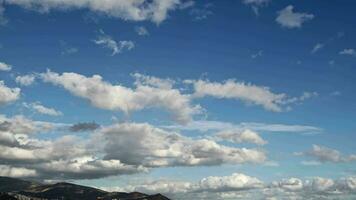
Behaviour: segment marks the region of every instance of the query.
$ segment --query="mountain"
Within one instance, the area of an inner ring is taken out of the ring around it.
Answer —
[[[5,177],[0,177],[0,200],[13,200],[24,199],[28,198],[35,199],[35,198],[43,200],[49,199],[72,200],[111,200],[115,199],[119,200],[168,200],[170,199],[160,194],[148,195],[143,193],[135,192],[128,193],[118,192],[108,192],[94,188],[63,182],[62,183],[48,184],[42,184],[34,182],[11,178]]]
[[[19,191],[31,188],[39,185],[38,183],[22,180],[13,178],[5,177],[1,177],[0,175],[0,192],[6,192]]]

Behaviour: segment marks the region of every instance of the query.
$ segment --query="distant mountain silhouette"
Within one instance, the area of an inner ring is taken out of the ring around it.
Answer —
[[[34,182],[19,179],[4,177],[0,177],[0,200],[7,200],[32,199],[36,200],[37,199],[46,200],[44,199],[53,200],[115,200],[113,199],[120,200],[168,200],[170,199],[160,194],[150,195],[145,194],[137,192],[126,193],[120,192],[108,192],[94,188],[63,182],[54,184],[42,184]]]

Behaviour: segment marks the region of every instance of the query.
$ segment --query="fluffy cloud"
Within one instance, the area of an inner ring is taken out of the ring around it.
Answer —
[[[257,178],[238,173],[235,173],[229,176],[213,176],[204,178],[197,182],[193,182],[169,180],[158,180],[135,185],[125,185],[125,187],[121,187],[101,188],[112,191],[139,191],[151,194],[158,193],[162,193],[174,199],[207,199],[211,200],[244,199],[264,199],[268,200],[285,199],[351,199],[355,197],[356,187],[356,179],[353,177],[348,177],[335,180],[319,177],[304,180],[297,178],[292,178],[284,179],[280,181],[276,181],[269,184],[264,183]]]
[[[179,0],[155,0],[151,1],[147,0],[108,0],[104,1],[100,0],[83,0],[79,1],[75,0],[66,0],[62,1],[54,0],[4,0],[4,3],[7,4],[17,5],[22,7],[26,9],[36,10],[42,13],[50,12],[52,10],[62,10],[83,9],[87,9],[94,12],[103,13],[108,16],[121,19],[126,20],[138,21],[149,20],[155,23],[160,23],[165,20],[168,16],[168,12],[175,9],[183,3]]]
[[[210,96],[215,97],[221,99],[225,98],[228,99],[237,99],[249,104],[259,105],[270,111],[279,112],[284,111],[283,106],[300,101],[306,100],[305,94],[301,97],[288,98],[286,94],[282,93],[278,94],[271,91],[268,87],[258,86],[242,82],[237,82],[231,79],[221,83],[217,82],[213,82],[202,80],[186,80],[185,83],[189,83],[193,84],[195,92],[194,97],[197,98],[201,98],[206,96]]]
[[[198,184],[198,189],[196,190],[203,191],[213,191],[217,192],[236,191],[250,189],[257,188],[261,188],[263,185],[262,181],[254,177],[251,177],[243,174],[235,173],[230,176],[216,177],[213,176],[202,179]]]
[[[356,51],[353,49],[345,49],[339,52],[340,55],[345,55],[356,56]]]
[[[277,182],[274,182],[273,185],[286,190],[291,191],[299,191],[303,189],[303,183],[301,179],[295,178],[288,178],[290,179],[285,179],[281,181]]]
[[[21,116],[17,116],[10,118],[2,116],[0,122],[0,168],[4,176],[21,177],[33,176],[42,179],[46,178],[65,179],[82,178],[86,179],[97,178],[114,175],[135,173],[147,171],[144,167],[137,165],[132,166],[121,163],[119,160],[111,159],[103,160],[100,156],[101,153],[94,150],[92,144],[89,139],[84,139],[79,137],[68,135],[63,136],[50,140],[36,139],[37,133],[43,133],[50,132],[56,125],[45,122],[32,121]],[[61,125],[58,128],[65,126]]]
[[[245,142],[252,143],[259,145],[263,145],[267,143],[267,141],[263,140],[257,133],[248,129],[244,129],[246,130],[226,130],[218,132],[216,135],[219,139],[229,141],[235,143],[241,143]]]
[[[149,35],[149,31],[143,26],[137,26],[136,28],[135,26],[135,31],[138,35],[142,36],[146,36]]]
[[[126,187],[106,188],[102,189],[108,189],[111,191],[115,190],[126,191],[139,191],[152,194],[157,193],[161,193],[169,195],[180,193],[192,193],[196,194],[203,193],[223,193],[231,191],[241,191],[255,189],[263,187],[263,182],[256,178],[239,173],[233,173],[232,175],[226,176],[212,176],[204,178],[199,181],[195,183],[191,182],[178,181],[170,180],[160,180],[146,183],[134,186],[135,185],[124,186]]]
[[[278,17],[276,18],[276,22],[280,24],[282,27],[291,28],[301,28],[303,23],[310,20],[314,18],[314,16],[313,14],[303,13],[294,12],[293,9],[295,8],[291,5],[290,5],[285,8],[279,11],[278,12]]]
[[[37,178],[42,179],[48,178],[63,179],[87,179],[98,178],[115,175],[145,172],[152,168],[175,166],[203,166],[227,164],[261,163],[266,160],[266,155],[262,150],[230,147],[219,144],[213,140],[205,139],[195,139],[154,127],[148,124],[125,123],[102,127],[93,132],[87,137],[82,137],[70,135],[66,135],[53,139],[38,139],[37,134],[50,132],[54,130],[58,131],[69,130],[62,127],[69,127],[64,124],[54,124],[46,122],[34,121],[21,116],[9,118],[2,116],[0,122],[0,165],[7,165],[13,168],[24,168],[34,171]],[[86,128],[88,124],[80,124],[76,130]]]
[[[67,90],[76,96],[84,98],[90,101],[91,104],[99,108],[109,110],[120,110],[127,114],[133,111],[141,110],[145,108],[156,107],[163,108],[169,111],[177,122],[184,123],[191,121],[193,115],[201,112],[200,106],[192,106],[191,104],[189,95],[181,94],[181,92],[177,89],[166,88],[154,85],[151,80],[148,84],[140,82],[136,84],[136,88],[133,89],[119,85],[113,85],[107,82],[103,81],[101,76],[95,75],[91,77],[87,77],[76,73],[66,73],[60,74],[49,71],[40,75],[44,81],[60,86]],[[161,83],[166,82],[160,79],[155,79],[155,84]]]
[[[0,131],[4,131],[9,132],[16,134],[24,134],[26,135],[38,133],[43,133],[48,132],[55,129],[56,127],[61,126],[60,124],[56,124],[48,122],[38,121],[34,121],[25,117],[21,115],[17,115],[13,117],[9,118],[3,115],[0,115]]]
[[[347,156],[342,155],[338,150],[333,149],[326,147],[317,145],[313,145],[312,149],[308,151],[305,152],[297,153],[297,155],[301,155],[308,156],[315,159],[320,162],[331,162],[335,163],[344,162],[349,162],[356,161],[356,154],[354,154]]]
[[[29,103],[31,104],[25,103],[23,103],[24,106],[33,110],[38,113],[46,115],[55,116],[59,116],[63,115],[63,113],[54,109],[55,108],[51,108],[44,106],[39,102],[35,102],[33,103]]]
[[[0,62],[0,71],[10,71],[12,68],[12,66],[3,62]],[[0,8],[0,15],[1,13],[1,6]]]
[[[100,29],[100,34],[97,39],[94,40],[94,43],[98,45],[100,45],[111,50],[112,52],[111,56],[112,55],[113,56],[120,53],[125,50],[132,50],[135,46],[135,44],[131,41],[127,41],[125,40],[117,42],[111,37],[107,35],[101,30]]]
[[[21,92],[20,88],[10,88],[5,85],[4,81],[1,81],[0,79],[0,106],[3,105],[13,102],[19,99],[20,97],[20,92]]]
[[[122,124],[118,124],[103,128],[100,134],[96,137],[98,141],[103,140],[101,143],[106,152],[105,159],[117,159],[127,164],[142,165],[150,167],[175,166],[220,165],[226,163],[236,164],[243,163],[262,163],[266,158],[265,153],[259,150],[242,148],[242,149],[224,146],[219,144],[214,141],[206,139],[195,140],[173,132],[168,132],[158,128],[153,127],[148,124],[133,124],[126,123]]]
[[[15,79],[16,83],[17,83],[23,86],[28,86],[33,84],[35,80],[35,78],[36,78],[34,74],[29,74],[27,75],[21,76],[17,76]]]

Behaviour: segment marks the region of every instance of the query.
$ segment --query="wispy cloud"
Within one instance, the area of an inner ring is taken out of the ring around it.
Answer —
[[[104,31],[101,30],[99,31],[100,35],[94,41],[95,44],[100,45],[111,50],[112,52],[111,56],[112,55],[113,56],[117,54],[121,53],[125,50],[132,50],[135,46],[134,42],[126,40],[116,42],[111,36],[105,34]]]
[[[42,114],[52,116],[59,116],[63,115],[63,113],[54,109],[55,108],[50,108],[43,105],[39,102],[35,102],[33,103],[23,103],[24,107],[31,109],[36,112]]]
[[[135,27],[135,31],[138,35],[142,36],[146,36],[149,35],[149,32],[146,27],[142,26],[137,26]]]

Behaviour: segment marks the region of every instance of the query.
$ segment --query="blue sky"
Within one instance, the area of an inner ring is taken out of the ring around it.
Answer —
[[[254,177],[270,188],[273,181],[279,181],[278,187],[286,190],[280,197],[291,191],[296,195],[308,190],[311,199],[313,194],[308,184],[309,178],[315,184],[323,184],[312,178],[321,177],[334,183],[317,195],[333,196],[328,192],[345,183],[349,189],[342,194],[350,197],[356,192],[346,180],[355,181],[356,140],[354,119],[356,111],[355,80],[356,49],[354,36],[356,32],[354,11],[356,4],[350,1],[291,1],[259,0],[187,1],[169,0],[117,2],[112,0],[102,4],[95,0],[86,0],[77,4],[69,0],[58,2],[53,0],[41,1],[0,0],[0,78],[2,82],[0,89],[1,130],[0,147],[5,153],[0,154],[1,175],[44,180],[64,180],[109,189],[139,189],[150,192],[160,192],[179,199],[187,196],[160,187],[159,181],[169,181],[175,188],[178,181],[194,185],[182,192],[205,200],[204,194],[211,194],[226,200],[226,185],[203,186],[198,184],[207,177],[238,180],[247,178],[231,174],[240,173],[250,179]],[[290,191],[284,187],[293,176],[302,182],[302,189]],[[227,193],[237,195],[241,189],[262,187],[254,185],[230,186]],[[94,123],[99,126],[71,132],[71,127],[77,124],[84,127]],[[244,148],[254,151],[259,156],[235,154]],[[130,171],[115,168],[118,162],[134,170]],[[135,151],[121,141],[130,142],[140,150]],[[168,137],[179,134],[180,139],[172,141]],[[73,164],[73,169],[61,170],[69,163]],[[189,155],[201,160],[188,162]],[[157,145],[143,144],[146,138]],[[44,151],[52,152],[45,156],[39,155]],[[233,159],[224,154],[228,151],[233,155]],[[168,164],[152,164],[152,162],[168,162]],[[158,185],[156,191],[148,186]],[[258,144],[257,139],[263,140],[265,144]],[[193,192],[198,186],[202,192]],[[77,152],[67,156],[69,150]],[[89,161],[76,165],[89,157]],[[33,164],[28,160],[34,160],[40,164]],[[110,167],[102,163],[111,161]],[[66,144],[74,149],[64,149]]]

